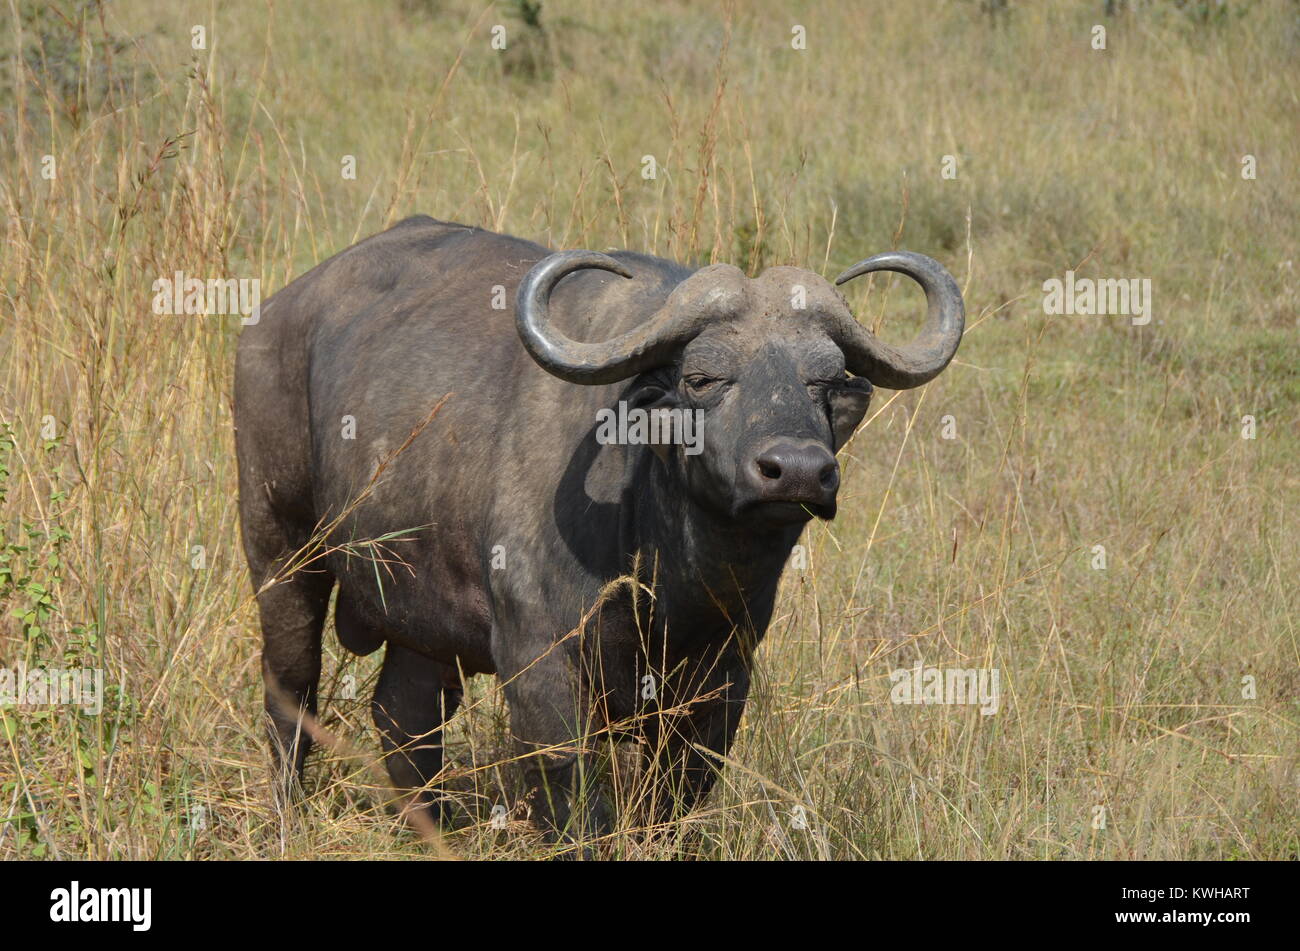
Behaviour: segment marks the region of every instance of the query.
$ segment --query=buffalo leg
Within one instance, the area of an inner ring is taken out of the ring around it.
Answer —
[[[429,788],[441,771],[443,763],[442,726],[454,713],[461,699],[458,674],[455,668],[390,642],[386,652],[378,684],[372,702],[372,716],[381,736],[387,769],[395,788],[409,794],[408,807],[432,811],[434,819],[443,819],[443,802]]]
[[[301,782],[304,763],[311,746],[310,736],[303,730],[303,718],[317,713],[317,691],[321,665],[321,637],[334,578],[327,572],[300,570],[284,580],[278,580],[292,543],[281,536],[266,539],[246,531],[246,549],[252,577],[261,590],[256,594],[263,639],[262,660],[265,708],[278,796],[287,797],[294,784]],[[278,554],[273,558],[263,555],[269,545],[274,545]]]
[[[591,853],[592,840],[612,832],[614,824],[603,759],[600,753],[601,740],[582,703],[575,699],[573,690],[560,686],[572,682],[572,674],[556,656],[534,664],[517,676],[506,680],[505,691],[510,709],[512,731],[523,762],[524,781],[537,824],[552,841],[579,843],[585,856]]]
[[[606,784],[607,780],[601,758],[589,752],[549,752],[530,756],[525,760],[524,779],[540,825],[552,841],[579,843],[584,857],[591,857],[594,841],[613,832],[614,816]],[[552,747],[557,744],[529,744],[535,753],[538,746]]]
[[[725,666],[721,665],[693,689],[693,695],[707,698],[694,703],[687,714],[649,718],[646,731],[646,751],[654,782],[650,795],[649,817],[653,823],[666,823],[683,816],[705,799],[717,778],[721,763],[700,749],[727,755],[734,740],[748,695],[749,677],[745,664],[732,660]]]

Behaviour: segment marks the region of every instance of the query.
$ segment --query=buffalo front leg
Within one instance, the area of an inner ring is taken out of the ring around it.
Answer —
[[[652,824],[662,825],[683,817],[707,797],[718,777],[722,764],[712,753],[727,755],[733,743],[744,709],[749,687],[748,666],[735,660],[696,682],[678,708],[686,706],[687,712],[647,716],[645,739],[646,760],[651,772],[646,813]]]
[[[508,680],[504,688],[510,708],[512,731],[522,762],[524,780],[536,823],[551,841],[578,844],[582,855],[589,855],[595,841],[613,831],[614,819],[607,783],[605,756],[608,741],[590,715],[589,705],[580,700],[571,670],[558,659],[548,657]]]
[[[387,648],[380,676],[372,701],[372,715],[381,737],[387,770],[395,788],[402,794],[404,810],[415,810],[436,821],[444,819],[444,801],[431,788],[443,766],[443,726],[454,713],[461,699],[459,676],[455,668],[409,649],[390,643]]]

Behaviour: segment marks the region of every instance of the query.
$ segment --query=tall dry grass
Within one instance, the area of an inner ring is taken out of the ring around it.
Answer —
[[[328,634],[321,723],[338,741],[311,761],[304,813],[275,810],[260,719],[259,632],[238,536],[229,388],[238,318],[155,316],[152,281],[167,274],[260,278],[267,293],[357,239],[416,211],[520,234],[559,247],[624,247],[751,270],[793,262],[829,274],[874,251],[901,246],[944,260],[966,290],[970,330],[955,366],[921,392],[882,393],[847,453],[839,519],[807,530],[808,568],[789,572],[733,759],[708,806],[650,847],[622,834],[610,846],[618,856],[735,858],[1297,858],[1297,422],[1298,18],[1295,3],[1136,4],[1109,18],[1099,2],[984,4],[819,4],[796,15],[787,3],[546,4],[537,28],[509,4],[425,1],[4,3],[0,415],[0,665],[102,667],[110,688],[100,717],[59,710],[0,710],[0,856],[123,858],[375,857],[439,855],[388,814],[367,705],[375,658],[354,659]],[[444,847],[469,858],[549,855],[518,810],[499,689],[479,677],[450,732],[448,782],[463,810]],[[1041,284],[1070,268],[1085,276],[1151,278],[1155,320],[1044,315]],[[889,671],[917,664],[1000,669],[1002,709],[891,704]],[[903,282],[858,282],[860,318],[899,340],[916,325],[921,297]],[[1090,48],[1092,25],[1107,26],[1107,49]],[[490,48],[493,25],[507,27],[506,51]],[[790,48],[794,24],[807,28],[807,50]],[[496,804],[512,806],[504,831],[491,822]]]

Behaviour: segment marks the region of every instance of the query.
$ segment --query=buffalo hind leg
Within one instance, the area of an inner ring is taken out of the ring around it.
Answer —
[[[444,723],[451,718],[460,702],[462,694],[457,669],[390,642],[387,648],[380,676],[372,702],[372,716],[381,736],[387,769],[394,786],[404,797],[403,805],[439,822],[444,818],[445,802],[430,787],[442,769],[443,761],[442,731]]]
[[[286,580],[275,583],[258,594],[257,599],[263,636],[262,660],[265,708],[276,779],[276,792],[286,803],[294,786],[301,783],[304,764],[312,741],[303,728],[304,718],[317,714],[317,693],[321,664],[321,639],[333,578],[326,572],[299,571]],[[274,570],[263,575],[254,570],[254,578],[275,578]]]

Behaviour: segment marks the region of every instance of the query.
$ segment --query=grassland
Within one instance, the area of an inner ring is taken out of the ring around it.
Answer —
[[[623,247],[750,270],[791,262],[828,275],[875,251],[903,246],[944,260],[967,293],[968,334],[954,367],[921,391],[882,392],[847,453],[839,519],[807,530],[808,567],[788,572],[733,761],[708,806],[652,847],[620,833],[614,854],[657,858],[1159,859],[1300,858],[1300,643],[1297,638],[1300,332],[1296,271],[1300,214],[1300,10],[1295,3],[1137,4],[1108,17],[1098,2],[979,4],[973,2],[816,4],[546,3],[537,26],[514,5],[463,2],[5,2],[0,20],[0,202],[5,220],[0,275],[0,665],[96,667],[107,672],[104,711],[0,709],[0,858],[543,857],[520,808],[494,829],[490,807],[515,802],[499,688],[479,677],[447,740],[461,821],[431,846],[388,814],[367,702],[376,658],[354,659],[327,633],[322,723],[340,742],[312,759],[303,813],[276,811],[260,717],[259,628],[239,541],[230,397],[238,318],[155,315],[152,282],[168,274],[258,278],[268,294],[327,256],[413,212],[509,231],[559,247]],[[889,671],[916,665],[999,668],[1001,710],[891,704]],[[1041,284],[1065,274],[1151,279],[1154,320],[1044,314]],[[921,296],[903,280],[854,287],[858,315],[892,341],[906,339],[920,318]],[[494,25],[506,26],[507,49],[491,49]],[[793,25],[806,27],[806,50],[792,49]],[[1093,25],[1106,26],[1106,49],[1092,48]]]

